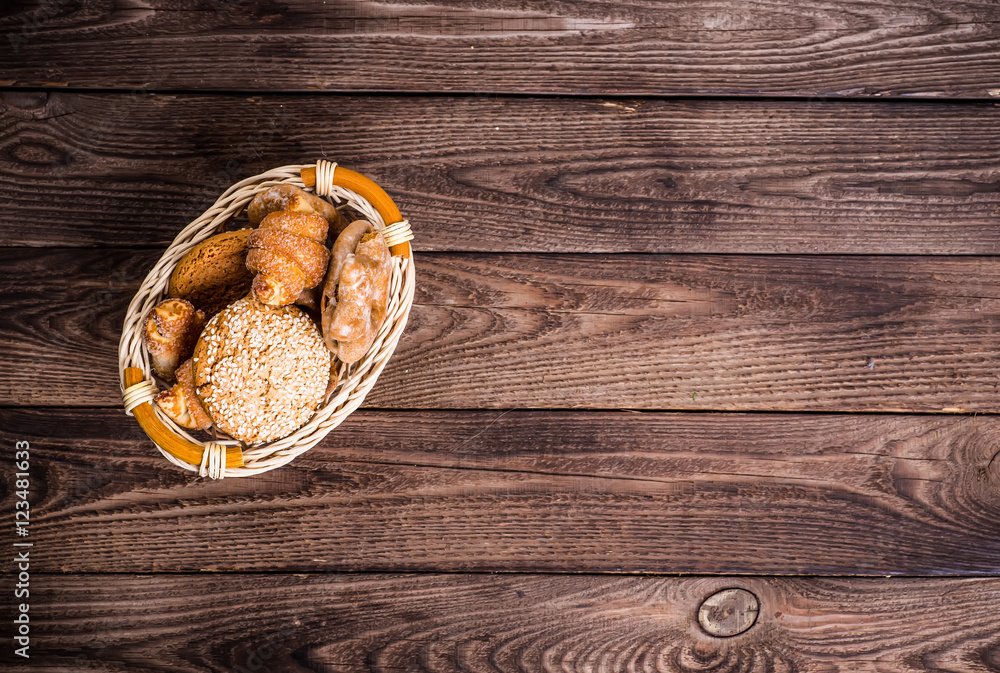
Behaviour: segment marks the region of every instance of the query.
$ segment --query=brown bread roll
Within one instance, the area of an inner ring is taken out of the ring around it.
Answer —
[[[189,251],[178,263],[170,277],[168,296],[186,299],[202,310],[210,317],[232,302],[247,295],[250,291],[254,274],[246,267],[246,258],[248,251],[248,241],[252,229],[243,229],[213,236],[203,241]]]

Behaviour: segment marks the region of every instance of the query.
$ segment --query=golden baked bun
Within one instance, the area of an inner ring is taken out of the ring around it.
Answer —
[[[328,230],[328,222],[319,215],[286,211],[269,213],[248,238],[249,251],[246,260],[246,265],[249,270],[256,273],[252,283],[253,296],[262,303],[275,307],[293,303],[303,291],[316,287],[322,282],[327,269],[330,253],[324,244]]]
[[[290,184],[279,184],[271,187],[257,194],[248,206],[247,213],[249,222],[255,226],[259,225],[269,213],[283,211],[291,211],[318,215],[326,219],[335,233],[339,233],[347,224],[343,217],[332,204],[320,197]]]
[[[204,240],[187,253],[179,262],[171,275],[168,290],[168,296],[186,299],[210,316],[236,300],[246,296],[250,291],[254,275],[245,267],[251,228],[236,231],[221,233]]]
[[[192,303],[183,299],[174,298],[164,300],[155,305],[146,315],[142,338],[144,346],[149,353],[152,367],[163,379],[172,380],[179,364],[190,356],[206,321],[206,316],[204,312],[195,308]]]
[[[155,399],[156,403],[164,413],[184,428],[195,430],[205,430],[211,427],[212,423],[211,419],[198,400],[194,385],[192,360],[188,358],[175,371],[177,382],[172,387],[159,393]]]
[[[275,440],[290,434],[307,422],[322,403],[330,377],[331,357],[316,326],[301,309],[293,306],[269,307],[249,296],[227,307],[208,322],[196,346],[193,359],[196,392],[205,409],[220,430],[248,444]]]

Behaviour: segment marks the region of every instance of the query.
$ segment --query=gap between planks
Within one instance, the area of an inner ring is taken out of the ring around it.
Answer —
[[[684,102],[688,101],[747,102],[858,104],[887,104],[910,105],[917,104],[1000,107],[1000,90],[980,98],[953,98],[936,96],[906,95],[883,97],[852,95],[828,95],[731,93],[733,94],[688,92],[684,93],[654,92],[633,93],[607,92],[535,92],[460,90],[439,91],[371,90],[357,89],[341,90],[291,89],[215,89],[123,87],[119,88],[64,86],[30,86],[0,85],[0,93],[28,93],[130,96],[162,95],[179,96],[285,98],[305,97],[334,98],[464,99],[559,100],[642,102],[665,101]]]

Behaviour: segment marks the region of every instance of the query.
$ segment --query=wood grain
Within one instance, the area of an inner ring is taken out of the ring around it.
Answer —
[[[419,304],[396,357],[367,402],[374,406],[469,408],[636,408],[646,409],[993,412],[1000,410],[1000,383],[992,363],[1000,347],[996,326],[1000,277],[990,258],[854,257],[628,256],[429,255],[419,268]]]
[[[0,409],[2,442],[29,441],[35,487],[30,538],[40,553],[33,567],[37,572],[314,571],[497,571],[883,575],[997,575],[1000,571],[1000,461],[994,459],[1000,440],[1000,418],[883,415],[639,414],[620,412],[357,412],[322,442],[286,467],[257,476],[213,482],[172,467],[120,410]],[[13,513],[13,492],[6,490],[0,511]]]
[[[291,576],[286,575],[206,576],[160,576],[99,575],[79,577],[46,577],[35,594],[32,607],[38,635],[31,650],[31,666],[17,665],[8,647],[0,654],[11,672],[76,670],[195,673],[205,671],[500,671],[635,672],[692,673],[696,671],[827,672],[940,670],[983,673],[1000,671],[1000,626],[994,616],[1000,605],[1000,581],[993,579],[843,579],[663,578],[560,576],[539,577],[455,575]],[[763,608],[756,626],[734,638],[713,638],[692,623],[699,602],[713,591],[735,585],[758,594]]]
[[[993,363],[1000,355],[1000,270],[989,257],[882,257],[655,255],[555,255],[423,254],[417,253],[417,295],[410,321],[394,356],[365,403],[369,406],[399,408],[633,408],[638,409],[1000,412],[1000,383]],[[8,349],[0,367],[0,404],[118,407],[117,349],[125,308],[157,253],[133,250],[7,249],[0,251],[0,298],[7,310],[0,331]]]
[[[500,2],[484,7],[468,1],[439,4],[406,2],[315,2],[308,0],[262,3],[211,0],[197,4],[155,0],[134,7],[94,1],[36,1],[9,7],[0,18],[0,62],[6,63],[0,83],[8,85],[122,88],[246,90],[403,91],[657,94],[740,94],[987,97],[989,90],[1000,86],[1000,9],[988,0],[941,3],[933,0],[887,0],[876,3],[819,0],[742,3],[686,0],[666,4],[597,2]]]
[[[1000,161],[1000,5],[989,0],[930,0],[619,3],[607,2],[318,2],[19,0],[0,9],[0,338],[0,445],[30,442],[31,570],[32,666],[40,671],[667,671],[1000,671],[1000,384],[994,365],[1000,355]],[[125,305],[165,245],[229,185],[264,169],[330,157],[379,181],[415,225],[418,290],[410,327],[365,407],[292,465],[248,479],[205,480],[170,465],[120,407],[116,351]],[[758,621],[743,634],[717,639],[697,624],[701,602],[727,587],[750,591],[759,602]],[[17,487],[0,478],[0,538],[11,548]],[[30,670],[5,646],[0,669]],[[0,564],[8,598],[17,570]],[[12,624],[14,604],[0,600],[0,620]],[[0,469],[13,474],[12,452],[3,452]]]
[[[627,101],[413,97],[91,95],[6,92],[0,102],[0,185],[8,205],[0,211],[0,244],[12,246],[164,246],[233,182],[272,168],[326,157],[370,175],[390,192],[415,227],[417,251],[936,254],[1000,254],[1000,166],[994,148],[1000,145],[1000,107],[968,105],[822,102]]]

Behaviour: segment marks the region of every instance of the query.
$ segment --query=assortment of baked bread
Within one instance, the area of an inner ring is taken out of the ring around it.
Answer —
[[[214,429],[246,444],[271,441],[287,436],[306,423],[337,385],[337,361],[347,364],[360,360],[372,345],[387,313],[391,265],[390,252],[381,233],[365,219],[349,222],[330,202],[287,183],[258,193],[246,210],[250,227],[218,234],[201,242],[180,260],[170,278],[166,299],[154,306],[144,318],[143,339],[156,375],[173,386],[157,395],[156,405],[182,427],[193,430]]]

